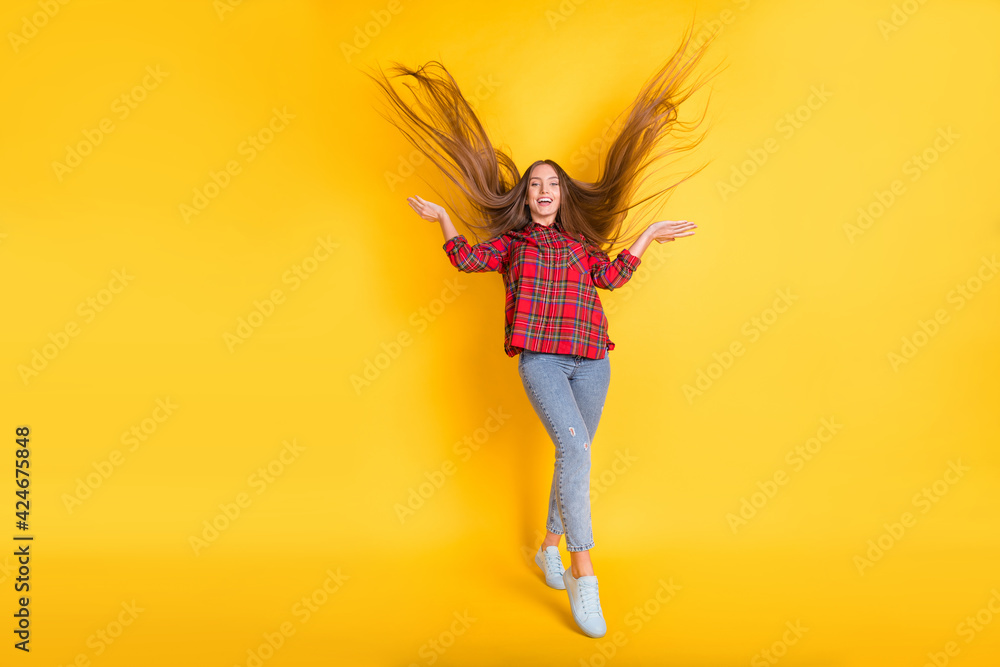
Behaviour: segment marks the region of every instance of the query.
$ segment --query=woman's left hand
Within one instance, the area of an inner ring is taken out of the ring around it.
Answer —
[[[652,224],[647,228],[647,232],[652,240],[662,243],[675,240],[675,238],[689,236],[693,235],[697,225],[689,221],[684,220],[682,221],[660,221]]]

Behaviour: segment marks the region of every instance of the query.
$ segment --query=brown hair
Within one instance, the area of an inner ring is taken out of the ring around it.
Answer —
[[[678,106],[706,82],[702,80],[686,88],[685,82],[704,54],[711,37],[698,43],[690,55],[686,53],[692,42],[693,25],[686,30],[680,45],[666,63],[647,81],[629,108],[620,127],[613,134],[607,152],[600,157],[598,178],[593,184],[572,178],[553,160],[537,160],[521,175],[509,153],[493,145],[480,120],[443,64],[433,60],[413,70],[396,62],[390,70],[397,77],[411,77],[417,86],[404,81],[416,100],[412,105],[403,100],[383,72],[370,76],[383,91],[398,119],[389,114],[381,114],[391,123],[459,188],[472,211],[465,212],[448,199],[456,217],[471,229],[483,231],[488,239],[525,226],[532,220],[527,203],[528,178],[533,167],[544,162],[552,166],[560,179],[561,202],[556,218],[571,235],[582,235],[594,246],[614,245],[622,238],[621,227],[629,211],[640,204],[650,205],[708,165],[703,165],[685,177],[634,203],[630,200],[653,172],[638,177],[664,156],[693,149],[704,139],[704,134],[687,143],[668,145],[655,152],[658,143],[676,129],[691,131],[699,126],[705,115],[692,124],[678,121]]]

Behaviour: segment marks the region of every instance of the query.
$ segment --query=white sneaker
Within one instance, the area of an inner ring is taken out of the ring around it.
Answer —
[[[561,590],[566,588],[562,575],[564,570],[558,548],[557,546],[550,546],[546,548],[540,548],[535,557],[535,561],[542,570],[545,575],[546,584],[552,588]]]
[[[582,631],[588,636],[595,638],[604,636],[607,630],[606,623],[600,606],[597,577],[593,575],[582,576],[574,579],[570,568],[567,568],[563,574],[564,583],[570,599],[571,609],[574,619]]]

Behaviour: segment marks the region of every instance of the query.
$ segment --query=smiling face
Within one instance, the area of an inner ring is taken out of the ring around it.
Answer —
[[[540,224],[549,225],[554,222],[560,203],[560,197],[559,178],[554,168],[545,162],[535,166],[530,172],[527,193],[527,203],[531,212],[532,220]]]

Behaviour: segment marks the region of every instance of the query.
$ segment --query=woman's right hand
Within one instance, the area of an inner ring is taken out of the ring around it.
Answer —
[[[434,222],[440,222],[447,218],[447,214],[444,208],[439,205],[425,200],[417,196],[407,198],[407,202],[421,218]]]
[[[678,221],[671,221],[667,220],[654,223],[649,226],[646,231],[651,235],[651,239],[661,243],[673,241],[677,238],[693,235],[697,225],[686,220]]]

